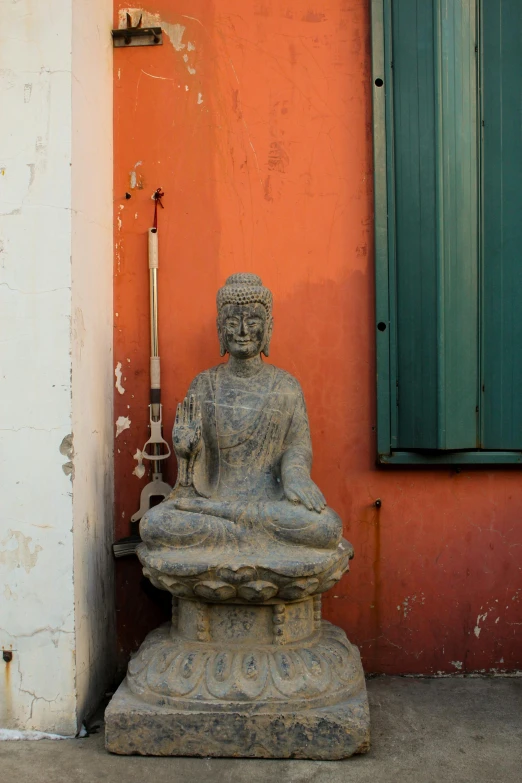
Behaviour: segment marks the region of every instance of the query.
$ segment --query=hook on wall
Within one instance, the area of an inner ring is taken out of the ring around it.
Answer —
[[[132,24],[132,18],[128,12],[126,15],[126,28],[112,29],[113,44],[115,48],[130,46],[162,45],[163,41],[161,27],[142,27],[142,14],[134,27]]]

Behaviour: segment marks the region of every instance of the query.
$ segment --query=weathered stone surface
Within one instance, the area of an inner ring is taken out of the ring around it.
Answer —
[[[282,561],[282,575],[307,576],[311,567],[335,552],[341,540],[342,522],[336,513],[328,507],[320,490],[310,477],[312,450],[307,412],[300,383],[288,373],[262,361],[261,354],[268,356],[272,330],[272,294],[254,274],[238,274],[230,277],[218,293],[218,331],[222,355],[231,354],[228,362],[200,373],[192,383],[186,398],[178,407],[173,432],[173,443],[178,462],[178,481],[169,499],[149,511],[141,521],[140,530],[144,542],[138,554],[145,568],[178,578],[198,575],[208,561],[202,552],[211,558],[211,568],[227,567],[235,557],[247,558],[263,558],[268,568]],[[306,570],[295,575],[300,566]]]
[[[218,331],[222,355],[231,354],[228,362],[198,375],[177,411],[172,438],[178,462],[178,481],[169,499],[145,513],[140,526],[143,541],[137,552],[145,574],[155,586],[173,595],[173,621],[150,634],[129,664],[128,675],[106,712],[107,749],[121,754],[242,756],[335,759],[366,751],[369,746],[369,718],[365,684],[359,653],[340,629],[321,621],[321,594],[332,587],[348,569],[354,550],[342,537],[342,523],[310,476],[312,453],[306,408],[299,383],[291,375],[262,361],[261,352],[268,356],[272,327],[272,295],[254,274],[233,275],[218,293]]]
[[[212,601],[258,601],[258,589],[245,590],[241,587],[246,583],[253,584],[264,583],[266,600],[298,600],[308,595],[322,593],[331,588],[349,569],[349,561],[353,556],[353,547],[343,538],[334,550],[317,550],[309,548],[283,545],[262,549],[260,542],[252,541],[251,551],[242,550],[236,553],[229,551],[225,553],[200,546],[188,549],[170,550],[163,548],[160,554],[149,551],[143,543],[138,549],[138,554],[144,566],[143,572],[155,586],[178,597],[198,597]]]
[[[129,664],[127,682],[129,689],[143,700],[153,704],[190,708],[190,701],[211,708],[215,701],[223,710],[226,703],[253,701],[252,709],[278,713],[282,705],[308,709],[314,704],[322,707],[338,701],[343,702],[365,693],[365,683],[358,650],[350,644],[342,630],[324,621],[315,629],[312,601],[287,606],[284,613],[267,612],[258,607],[209,606],[200,611],[200,607],[184,606],[180,612],[180,629],[174,629],[167,624],[151,632]],[[279,641],[276,633],[282,631],[283,640]],[[274,618],[283,620],[281,625],[274,623]]]
[[[293,710],[283,703],[277,712],[252,711],[249,704],[235,705],[226,704],[226,709],[204,710],[195,702],[186,710],[170,706],[149,705],[135,696],[124,681],[105,712],[106,728],[106,747],[110,752],[126,755],[241,757],[336,760],[369,750],[369,715],[366,694],[354,697],[348,701],[325,707],[310,707]]]

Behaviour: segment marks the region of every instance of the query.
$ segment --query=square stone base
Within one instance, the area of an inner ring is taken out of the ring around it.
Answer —
[[[116,754],[129,755],[277,758],[337,760],[368,751],[370,742],[369,713],[366,692],[347,702],[323,708],[309,707],[296,712],[283,709],[276,713],[250,712],[246,706],[240,711],[230,705],[211,711],[198,709],[197,704],[191,710],[181,710],[168,706],[158,706],[145,703],[132,693],[125,680],[118,689],[105,712],[106,731],[105,740],[107,750]]]

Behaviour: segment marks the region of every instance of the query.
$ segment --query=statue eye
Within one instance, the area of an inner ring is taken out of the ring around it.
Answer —
[[[261,322],[261,320],[257,318],[251,318],[253,319],[249,319],[247,322],[249,326],[256,326],[260,324]]]

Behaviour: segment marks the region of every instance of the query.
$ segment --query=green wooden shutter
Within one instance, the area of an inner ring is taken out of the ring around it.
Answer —
[[[477,73],[475,0],[397,0],[389,5],[391,29],[392,88],[389,92],[392,133],[393,178],[390,202],[394,208],[393,254],[396,291],[396,386],[398,393],[396,432],[391,431],[395,449],[464,449],[477,447],[479,370],[478,329],[478,280]]]
[[[388,81],[390,119],[393,131],[392,146],[388,151],[393,157],[393,178],[389,183],[394,188],[389,200],[394,207],[394,244],[389,250],[395,261],[396,293],[395,313],[397,340],[397,355],[394,370],[397,395],[397,415],[394,419],[392,433],[394,447],[437,447],[437,385],[438,381],[437,340],[437,168],[436,145],[437,132],[434,21],[432,4],[416,0],[405,0],[392,3],[391,33],[392,85]]]
[[[483,158],[483,275],[482,422],[483,428],[482,447],[488,449],[522,449],[522,0],[483,0],[482,6]]]
[[[522,446],[522,0],[371,0],[374,35],[374,151],[375,163],[378,413],[378,449],[381,462],[522,462]]]

